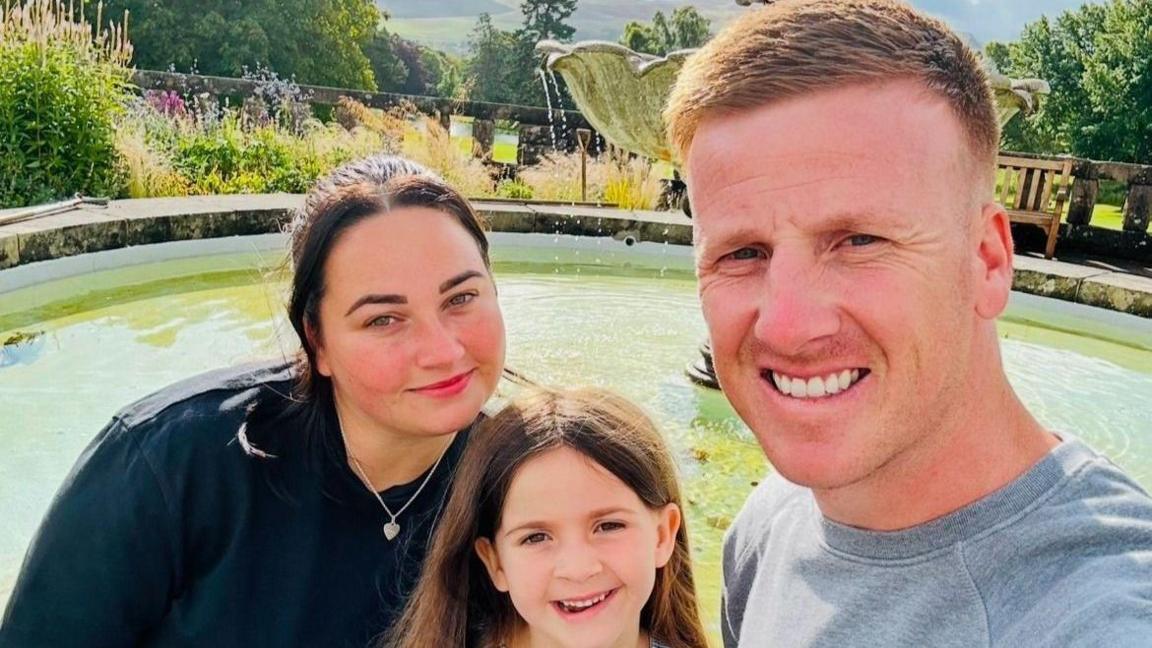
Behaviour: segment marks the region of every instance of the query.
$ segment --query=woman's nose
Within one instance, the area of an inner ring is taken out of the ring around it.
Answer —
[[[420,328],[419,337],[417,344],[416,362],[419,367],[436,367],[455,364],[466,352],[456,331],[438,319],[428,323]]]

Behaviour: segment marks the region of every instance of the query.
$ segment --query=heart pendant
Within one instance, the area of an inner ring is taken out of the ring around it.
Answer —
[[[400,532],[400,526],[393,521],[385,524],[383,528],[384,535],[389,542],[394,539]]]

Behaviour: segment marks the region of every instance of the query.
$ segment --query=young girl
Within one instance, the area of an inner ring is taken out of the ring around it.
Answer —
[[[561,391],[534,391],[521,396],[476,431],[461,460],[448,503],[425,564],[422,579],[390,641],[394,648],[707,648],[697,609],[686,529],[683,525],[680,494],[672,458],[654,425],[633,403],[600,389],[577,389]]]

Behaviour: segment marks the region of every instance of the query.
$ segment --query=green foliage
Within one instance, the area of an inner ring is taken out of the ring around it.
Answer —
[[[70,16],[68,7],[55,0],[31,0],[21,5],[3,6],[0,18],[0,207],[13,207],[45,202],[78,193],[105,196],[118,193],[120,174],[115,142],[115,121],[128,94],[127,73],[124,67],[132,48],[117,29],[95,33],[82,16]]]
[[[381,16],[372,0],[200,0],[196,2],[158,2],[154,0],[106,0],[105,8],[112,15],[130,14],[136,52],[135,65],[145,69],[194,69],[204,74],[239,77],[246,68],[267,67],[288,78],[294,77],[302,83],[366,89],[376,89],[372,66],[364,52],[374,38]]]
[[[1004,132],[1004,145],[1007,149],[1047,153],[1071,153],[1084,157],[1152,163],[1152,3],[1147,0],[1112,0],[1105,4],[1090,4],[1065,12],[1053,20],[1044,17],[1026,26],[1019,41],[1007,44],[991,44],[986,52],[1005,74],[1016,77],[1038,77],[1049,81],[1053,91],[1036,114],[1012,121]]]
[[[509,179],[504,179],[497,184],[496,191],[496,196],[511,199],[531,199],[533,196],[533,188],[529,185],[521,181]]]
[[[670,19],[658,10],[649,24],[632,21],[626,24],[620,43],[635,51],[662,56],[672,51],[701,47],[710,37],[711,21],[699,14],[695,7],[689,5],[675,9]]]
[[[469,39],[469,54],[466,71],[471,83],[470,98],[477,101],[518,104],[526,101],[539,86],[538,77],[530,62],[536,60],[529,44],[518,34],[500,29],[494,26],[489,14],[481,14]]]
[[[390,40],[391,51],[406,73],[390,85],[381,86],[382,91],[424,96],[458,97],[462,90],[462,75],[460,62],[444,53],[399,37],[393,34]]]
[[[576,29],[564,22],[574,13],[578,0],[522,0],[520,7],[521,12],[524,16],[523,38],[533,42],[547,39],[570,40]]]

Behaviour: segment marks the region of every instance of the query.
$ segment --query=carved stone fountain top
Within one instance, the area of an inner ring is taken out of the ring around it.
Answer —
[[[661,57],[635,52],[619,44],[601,41],[589,41],[567,44],[549,40],[536,45],[537,52],[544,55],[546,69],[562,75],[577,106],[587,119],[609,142],[626,150],[658,160],[672,161],[672,153],[667,144],[662,119],[662,111],[668,94],[686,58],[697,50],[680,50]],[[1037,96],[1050,93],[1048,82],[1037,79],[1015,80],[990,68],[989,76],[1002,126],[1019,112],[1030,112],[1036,108]]]

